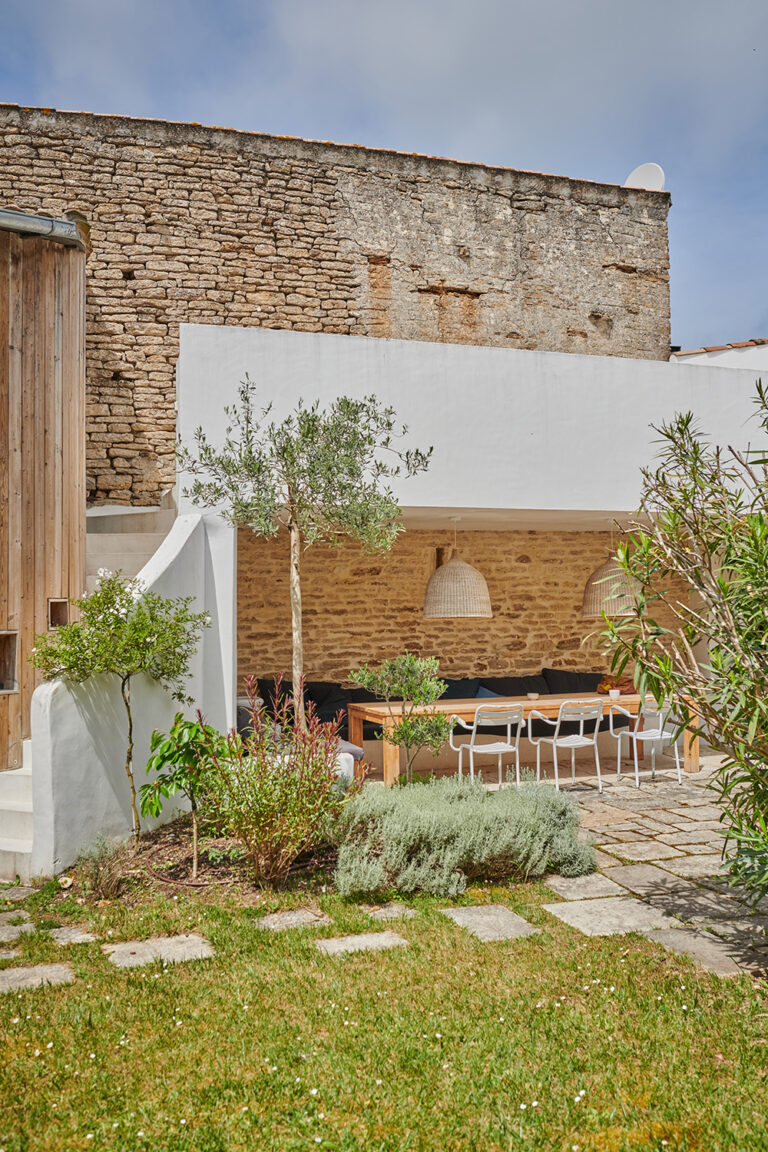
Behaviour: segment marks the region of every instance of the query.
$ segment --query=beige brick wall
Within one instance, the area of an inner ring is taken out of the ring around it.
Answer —
[[[174,376],[180,322],[271,327],[667,360],[669,352],[668,195],[426,157],[181,124],[0,105],[0,204],[56,215],[79,210],[90,222],[92,247],[87,268],[88,477],[91,500],[151,504],[174,477]]]
[[[351,545],[336,549],[314,547],[304,552],[302,579],[306,679],[344,681],[352,668],[409,650],[425,655],[438,655],[442,673],[450,677],[538,673],[544,664],[571,669],[602,669],[607,663],[581,642],[600,622],[581,619],[581,600],[587,576],[609,555],[610,534],[593,532],[461,531],[458,536],[460,555],[486,576],[494,614],[492,620],[425,620],[422,615],[425,586],[434,567],[436,549],[450,543],[445,532],[407,531],[388,555],[367,558]],[[290,678],[291,648],[287,537],[267,542],[242,529],[238,537],[238,668],[240,685],[246,675],[269,676],[281,672]]]

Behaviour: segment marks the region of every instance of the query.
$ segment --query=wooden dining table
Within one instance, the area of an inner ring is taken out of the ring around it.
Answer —
[[[429,706],[418,706],[413,709],[415,714],[433,712],[456,716],[468,723],[472,723],[478,707],[522,704],[526,721],[532,711],[551,719],[556,718],[561,705],[567,701],[601,701],[604,705],[604,717],[608,716],[610,706],[617,705],[635,715],[635,724],[642,723],[642,716],[637,719],[644,697],[638,694],[624,693],[616,700],[599,693],[584,693],[577,695],[541,695],[534,700],[527,696],[460,699],[442,699]],[[347,708],[348,722],[348,739],[353,744],[363,747],[363,725],[365,721],[381,726],[384,782],[388,786],[396,783],[400,773],[400,748],[386,738],[397,722],[398,701],[389,703],[376,701],[350,703]],[[687,773],[699,772],[699,739],[697,734],[686,730],[684,734],[684,768]]]

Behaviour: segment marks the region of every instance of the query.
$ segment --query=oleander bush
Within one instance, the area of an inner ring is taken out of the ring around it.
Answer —
[[[348,896],[393,889],[406,893],[419,891],[443,897],[456,897],[475,879],[531,879],[552,870],[571,877],[594,870],[593,848],[580,842],[578,810],[568,796],[549,787],[532,783],[491,793],[481,783],[450,777],[399,788],[365,788],[339,815],[341,839],[335,881],[342,895]]]

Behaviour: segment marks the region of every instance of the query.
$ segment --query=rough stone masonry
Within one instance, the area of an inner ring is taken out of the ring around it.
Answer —
[[[669,356],[668,194],[435,158],[185,124],[29,108],[0,104],[0,204],[57,216],[80,212],[90,228],[87,288],[88,489],[91,502],[153,504],[174,479],[174,376],[180,322],[257,326],[665,360]]]

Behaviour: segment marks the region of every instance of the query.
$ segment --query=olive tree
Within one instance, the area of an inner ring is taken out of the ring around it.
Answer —
[[[419,752],[427,748],[436,756],[450,737],[453,727],[453,719],[444,713],[429,709],[447,689],[447,683],[439,678],[437,657],[419,657],[409,652],[385,661],[377,668],[362,667],[350,673],[350,681],[385,700],[393,725],[382,737],[390,743],[401,746],[405,753],[406,783],[411,783],[413,764]]]
[[[210,622],[208,614],[191,612],[192,597],[167,598],[145,590],[141,581],[101,569],[95,591],[75,602],[81,619],[36,637],[30,661],[48,679],[59,678],[79,684],[96,675],[111,675],[118,678],[127,719],[127,741],[125,770],[129,784],[134,836],[138,840],[140,827],[133,770],[133,717],[131,701],[132,678],[141,673],[148,675],[169,691],[177,701],[191,703],[184,690],[190,663],[202,631]]]
[[[768,889],[768,455],[768,443],[751,450],[717,446],[703,436],[689,412],[659,427],[660,447],[657,465],[643,470],[640,513],[617,549],[617,560],[636,588],[634,614],[606,622],[603,636],[616,672],[632,666],[638,690],[651,692],[657,700],[673,699],[680,722],[701,733],[724,759],[714,782],[730,821],[728,836],[736,848],[731,873],[757,895]],[[768,431],[768,396],[759,381],[756,398],[760,432]]]
[[[397,426],[394,410],[371,396],[356,400],[342,395],[321,411],[318,401],[307,406],[300,398],[294,410],[281,421],[270,420],[271,404],[258,408],[255,383],[247,376],[239,387],[238,404],[224,409],[229,422],[223,444],[212,444],[202,427],[194,433],[194,450],[181,442],[177,451],[181,468],[194,479],[185,493],[199,506],[217,507],[230,523],[250,528],[257,536],[272,537],[287,528],[290,543],[289,580],[292,627],[292,669],[295,721],[304,726],[301,558],[303,549],[318,543],[337,546],[352,538],[368,553],[390,550],[402,528],[400,510],[387,481],[401,474],[411,476],[427,468],[432,450],[402,450],[395,444],[408,430]]]

